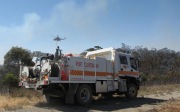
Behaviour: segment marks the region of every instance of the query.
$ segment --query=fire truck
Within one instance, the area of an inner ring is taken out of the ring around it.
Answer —
[[[111,47],[112,48],[107,48],[94,51],[88,52],[85,57],[75,56],[71,54],[62,55],[61,51],[58,46],[55,55],[45,56],[47,57],[42,57],[36,61],[35,67],[21,66],[20,69],[20,86],[24,86],[26,88],[32,88],[41,91],[46,96],[47,101],[51,101],[51,97],[60,97],[64,99],[65,103],[72,104],[76,102],[81,105],[86,105],[91,103],[93,95],[102,94],[114,94],[112,93],[120,94],[124,94],[128,99],[132,99],[136,98],[139,88],[141,80],[139,74],[139,60],[133,57],[131,54],[119,52],[115,49]]]

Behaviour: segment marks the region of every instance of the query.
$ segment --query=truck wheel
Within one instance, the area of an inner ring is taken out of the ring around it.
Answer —
[[[86,84],[82,84],[84,85],[80,85],[76,93],[76,99],[78,104],[83,105],[87,105],[91,103],[92,99],[92,90],[90,86]]]
[[[128,85],[127,91],[125,95],[127,99],[135,99],[137,96],[138,91],[137,90],[137,86],[134,84],[132,83]]]

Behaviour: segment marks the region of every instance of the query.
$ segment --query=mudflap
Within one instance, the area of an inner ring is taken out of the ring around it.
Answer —
[[[65,101],[66,104],[74,104],[74,94],[66,94]]]
[[[45,88],[42,92],[44,93],[42,94],[46,94],[50,96],[64,97],[65,96],[64,92],[59,90],[55,90],[51,89],[52,90],[46,89]]]
[[[66,91],[65,102],[67,104],[74,104],[74,97],[78,88],[79,84],[74,84],[76,83],[73,84],[69,84],[69,88],[67,92]]]

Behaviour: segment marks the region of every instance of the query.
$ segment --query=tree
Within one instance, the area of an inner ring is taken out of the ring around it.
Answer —
[[[94,46],[95,50],[97,50],[104,49],[102,47],[98,46]]]
[[[121,52],[127,53],[131,53],[132,51],[131,46],[127,45],[124,43],[122,43],[122,47],[121,48],[117,48],[116,51]]]
[[[18,78],[14,75],[10,73],[9,73],[7,74],[6,74],[2,81],[2,83],[8,87],[9,93],[11,90],[11,88],[19,86],[18,85]]]
[[[84,56],[88,53],[86,52],[92,51],[96,51],[97,50],[104,49],[102,47],[98,46],[94,46],[93,48],[89,48],[82,52],[81,55]]]
[[[6,72],[5,68],[3,67],[5,66],[0,65],[0,81],[2,79]]]
[[[20,64],[30,66],[32,65],[32,61],[30,60],[32,60],[31,56],[31,52],[28,50],[24,49],[20,47],[12,47],[6,54],[4,57],[4,66],[6,70],[10,73],[12,73],[16,76],[18,76],[19,70],[19,68]]]

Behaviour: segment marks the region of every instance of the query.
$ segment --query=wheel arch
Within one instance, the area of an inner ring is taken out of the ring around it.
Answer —
[[[127,86],[132,83],[136,85],[138,90],[139,90],[140,82],[139,78],[138,77],[126,76],[121,79],[126,79],[127,81],[126,82]]]

